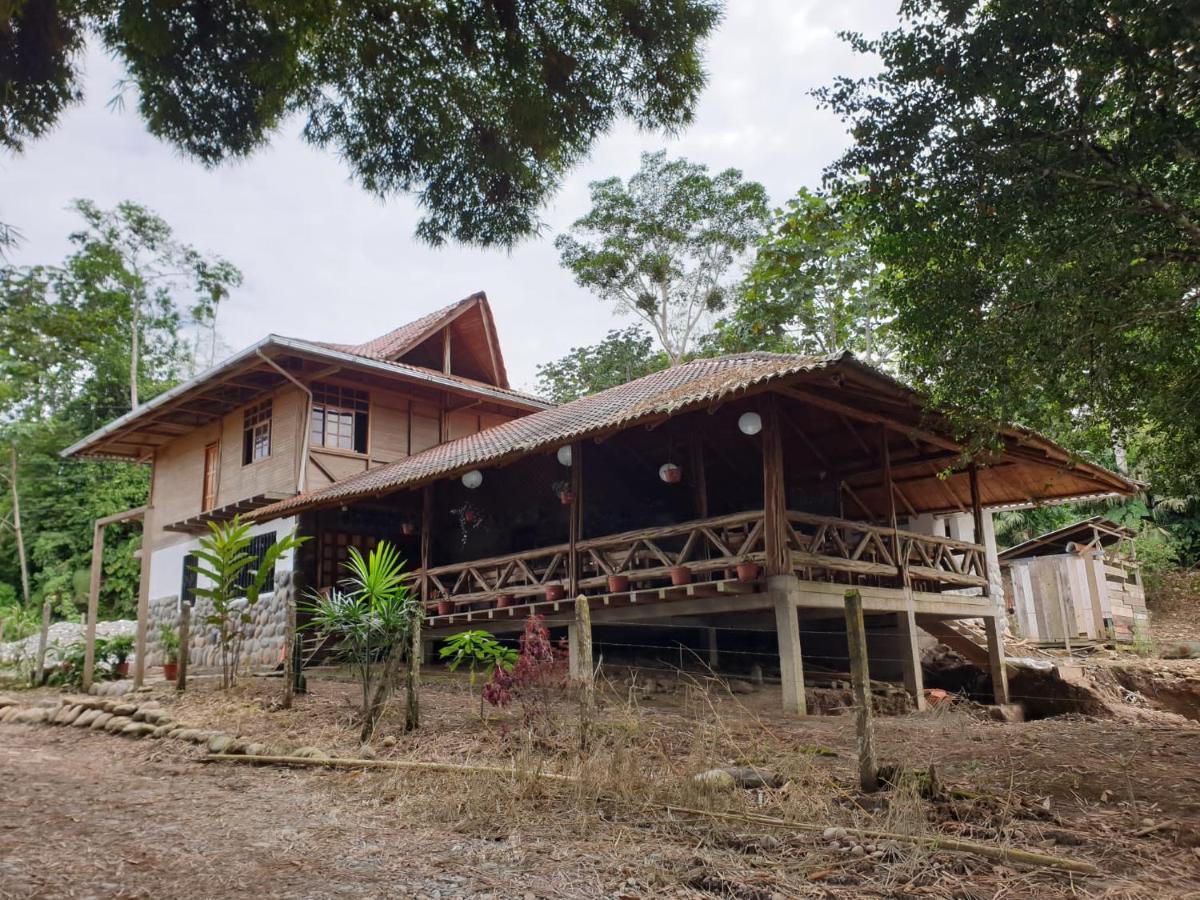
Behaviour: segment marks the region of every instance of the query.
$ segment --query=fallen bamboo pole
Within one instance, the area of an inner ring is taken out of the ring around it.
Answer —
[[[224,754],[214,754],[202,757],[202,761],[329,768],[369,768],[448,772],[466,774],[492,774],[512,777],[529,776],[560,783],[578,784],[579,778],[553,773],[521,771],[513,768],[399,760],[380,760],[345,758],[315,759],[291,756],[255,756]],[[883,831],[845,827],[846,834],[870,840],[890,840],[932,849],[972,854],[996,861],[1042,867],[1079,874],[1096,875],[1100,869],[1088,862],[1017,849],[977,843],[951,837],[933,836],[915,836]],[[759,815],[710,811],[668,804],[639,804],[639,808],[660,808],[673,813],[706,817],[720,820],[739,821],[770,827],[817,833],[823,832],[830,823],[816,824]],[[610,797],[599,797],[601,801],[626,805],[635,805]]]

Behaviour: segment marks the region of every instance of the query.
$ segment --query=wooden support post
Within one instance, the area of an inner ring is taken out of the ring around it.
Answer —
[[[691,470],[689,480],[692,487],[694,516],[698,519],[705,519],[709,517],[709,509],[704,448],[701,440],[698,434],[693,434],[690,444],[690,461],[689,465]]]
[[[408,650],[408,662],[406,674],[406,682],[405,731],[416,731],[420,724],[419,693],[420,683],[420,670],[425,651],[425,642],[422,638],[422,626],[424,619],[424,608],[418,608],[413,616],[410,628],[410,642]]]
[[[896,613],[898,635],[900,640],[900,649],[905,689],[913,699],[917,710],[921,711],[926,708],[916,620],[913,604],[909,602],[907,611]]]
[[[783,708],[785,712],[806,715],[806,705],[797,603],[797,579],[791,575],[768,577],[768,591],[772,598],[775,616],[781,676]]]
[[[178,633],[179,639],[179,645],[177,665],[176,691],[181,692],[186,691],[190,650],[190,628],[192,605],[187,602],[181,602]]]
[[[571,444],[571,457],[570,478],[572,501],[568,508],[568,584],[567,589],[569,596],[579,596],[580,563],[577,545],[582,536],[583,483],[582,478],[583,456],[582,443]]]
[[[706,628],[707,648],[707,665],[711,670],[716,671],[719,666],[719,656],[717,628]]]
[[[765,571],[769,577],[792,573],[790,553],[787,537],[786,497],[782,440],[777,401],[773,394],[767,394],[764,399],[761,413],[763,422],[762,435],[764,510]]]
[[[422,575],[420,585],[420,601],[422,614],[425,613],[430,597],[430,581],[427,572],[431,564],[431,549],[434,497],[434,485],[430,483],[425,485],[422,490],[422,505],[419,542],[420,564]]]
[[[48,643],[48,636],[52,607],[51,600],[44,600],[42,607],[42,617],[35,671],[32,674],[32,681],[34,685],[40,685],[45,677],[45,659]]]
[[[1003,634],[998,619],[995,615],[984,617],[990,673],[992,681],[994,702],[998,705],[1003,705],[1009,703],[1009,696],[1003,638]]]
[[[145,676],[147,636],[149,617],[149,601],[152,548],[150,541],[152,530],[153,507],[148,505],[143,515],[143,536],[140,561],[140,572],[137,607],[137,620],[134,674],[134,689],[143,686]]]
[[[83,692],[87,693],[92,686],[94,675],[96,631],[98,612],[98,603],[102,572],[104,537],[104,525],[97,521],[94,526],[89,592],[86,620],[84,665],[81,686]]]
[[[575,652],[580,711],[580,749],[585,750],[589,747],[591,725],[595,709],[594,676],[594,664],[592,650],[592,631],[589,602],[586,596],[581,594],[576,596],[575,609],[575,627],[578,646]]]
[[[856,710],[856,727],[860,785],[864,791],[872,792],[878,789],[878,768],[872,718],[872,701],[862,600],[858,590],[850,589],[844,593],[846,626],[850,661],[850,671]]]

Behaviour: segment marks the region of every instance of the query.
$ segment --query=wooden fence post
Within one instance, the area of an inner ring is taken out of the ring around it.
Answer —
[[[575,600],[576,640],[579,646],[576,650],[576,677],[578,685],[580,709],[580,750],[588,749],[591,724],[595,710],[594,667],[592,651],[592,632],[589,601],[586,596],[579,594]]]
[[[177,667],[176,690],[182,692],[186,690],[190,637],[191,604],[184,601],[181,605],[178,634],[179,638],[179,647],[177,659]]]
[[[872,719],[872,706],[864,620],[861,595],[857,590],[850,589],[844,595],[846,624],[852,685],[856,708],[856,724],[860,785],[864,791],[872,792],[878,789],[878,769]]]
[[[424,603],[419,603],[413,615],[408,653],[408,664],[406,674],[406,692],[405,731],[416,731],[420,725],[419,698],[420,667],[423,660],[422,624],[425,613]]]
[[[297,623],[297,614],[294,590],[288,590],[285,600],[286,604],[286,617],[285,632],[283,644],[283,693],[281,703],[283,710],[292,708],[295,689],[295,678],[296,660],[295,647]]]
[[[42,616],[36,666],[31,678],[33,685],[40,685],[44,677],[48,637],[52,605],[50,600],[44,600],[42,607]]]

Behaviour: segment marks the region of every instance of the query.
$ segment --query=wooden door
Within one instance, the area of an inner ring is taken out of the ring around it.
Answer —
[[[209,511],[216,505],[217,487],[217,471],[219,455],[219,443],[213,443],[205,446],[203,476],[202,511]]]

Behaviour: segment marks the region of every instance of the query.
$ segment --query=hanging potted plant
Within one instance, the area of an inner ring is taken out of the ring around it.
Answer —
[[[470,532],[476,530],[483,524],[484,518],[482,511],[469,501],[464,501],[462,505],[451,510],[456,519],[461,535],[462,546],[466,545]]]
[[[176,630],[168,624],[164,623],[160,627],[160,641],[162,645],[164,657],[163,668],[164,678],[168,681],[175,681],[177,677],[180,642],[179,636]]]
[[[400,524],[400,529],[403,536],[412,536],[415,532],[415,526],[413,522],[409,520],[405,520]]]
[[[743,561],[736,564],[737,580],[741,582],[753,582],[759,579],[761,571],[761,566],[756,563],[748,561]]]
[[[610,574],[607,578],[609,593],[623,593],[629,591],[630,581],[628,575],[620,574]]]
[[[574,502],[574,495],[569,482],[565,481],[557,481],[552,484],[552,490],[558,497],[561,504],[565,506],[570,505]]]
[[[677,565],[670,568],[670,577],[673,586],[682,586],[690,583],[692,575],[691,571],[687,566],[681,565]]]

